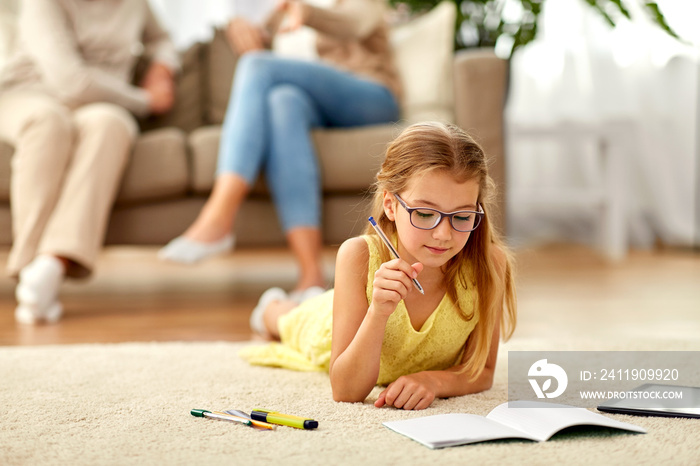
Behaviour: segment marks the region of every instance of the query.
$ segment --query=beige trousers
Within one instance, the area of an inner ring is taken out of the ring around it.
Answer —
[[[103,241],[110,211],[138,129],[134,117],[126,110],[113,104],[101,103],[89,104],[76,109],[68,108],[53,97],[30,91],[0,91],[0,137],[16,146],[12,160],[11,201],[13,233],[13,243],[7,266],[8,273],[14,277],[39,254],[50,254],[71,260],[67,275],[74,277],[85,277],[91,274]]]

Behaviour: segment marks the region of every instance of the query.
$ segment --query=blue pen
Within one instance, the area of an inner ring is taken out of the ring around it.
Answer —
[[[394,258],[399,259],[400,257],[398,253],[391,243],[391,242],[376,222],[371,215],[368,220],[372,226],[386,245],[390,251]],[[415,278],[411,278],[414,284],[418,291],[422,294],[424,294],[423,288]]]

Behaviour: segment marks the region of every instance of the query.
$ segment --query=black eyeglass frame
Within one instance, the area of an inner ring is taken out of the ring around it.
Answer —
[[[405,201],[397,194],[393,192],[393,195],[404,209],[409,213],[409,220],[412,226],[418,229],[425,230],[430,230],[434,229],[442,222],[443,218],[448,218],[451,226],[454,230],[462,233],[474,231],[481,223],[482,218],[485,214],[481,205],[478,205],[479,211],[475,211],[463,210],[446,213],[436,209],[428,207],[409,207]],[[412,213],[418,210],[426,210],[435,212],[441,216],[432,228],[427,228],[419,227],[413,223]],[[453,222],[453,217],[459,214],[463,214],[467,213],[476,215],[476,219],[473,228],[469,230],[461,230],[456,228]]]

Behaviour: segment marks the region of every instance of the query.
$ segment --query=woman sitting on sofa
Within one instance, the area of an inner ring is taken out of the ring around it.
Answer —
[[[176,52],[167,34],[158,24],[145,0],[103,1],[79,0],[22,0],[17,23],[17,45],[0,78],[0,137],[16,146],[12,161],[11,200],[13,243],[8,262],[8,274],[18,278],[16,320],[23,323],[58,320],[62,312],[58,291],[64,277],[85,277],[92,273],[102,243],[109,214],[138,129],[133,115],[165,112],[172,106],[174,93],[173,72],[179,65]],[[153,62],[140,86],[130,84],[140,49],[151,52]]]
[[[312,6],[299,1],[284,1],[274,11],[264,28],[259,28],[239,18],[230,23],[228,36],[237,53],[244,54],[238,63],[230,101],[223,126],[217,174],[212,193],[196,220],[182,235],[169,243],[158,255],[163,259],[184,263],[193,263],[229,250],[234,243],[232,232],[240,206],[263,169],[266,173],[267,181],[288,241],[300,267],[300,276],[295,289],[296,295],[302,298],[305,290],[312,291],[325,286],[320,259],[322,241],[320,229],[321,201],[319,168],[311,137],[311,129],[319,127],[351,127],[396,121],[399,116],[400,82],[393,61],[384,17],[385,5],[384,0],[339,0],[334,7],[326,9]],[[315,61],[281,58],[261,49],[269,48],[274,31],[294,30],[303,24],[317,30],[317,49],[320,60]],[[284,19],[285,28],[278,29]]]

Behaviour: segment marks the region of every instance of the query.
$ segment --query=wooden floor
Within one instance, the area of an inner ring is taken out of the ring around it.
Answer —
[[[25,345],[154,341],[248,340],[252,337],[248,327],[248,317],[262,291],[271,286],[292,287],[295,280],[296,269],[292,258],[286,250],[240,250],[229,256],[192,267],[164,264],[155,259],[155,248],[107,248],[101,258],[97,275],[87,283],[66,283],[60,293],[65,309],[63,320],[53,325],[28,326],[16,324],[14,320],[14,283],[5,277],[0,280],[0,345]],[[515,251],[518,262],[517,286],[519,301],[519,321],[515,337],[562,337],[585,334],[602,338],[618,338],[622,335],[635,338],[700,337],[700,254],[688,251],[636,251],[620,264],[608,264],[594,253],[580,246],[551,246],[540,249]],[[330,248],[323,254],[330,284],[336,250]],[[4,266],[8,252],[3,249],[0,253],[0,266]]]

